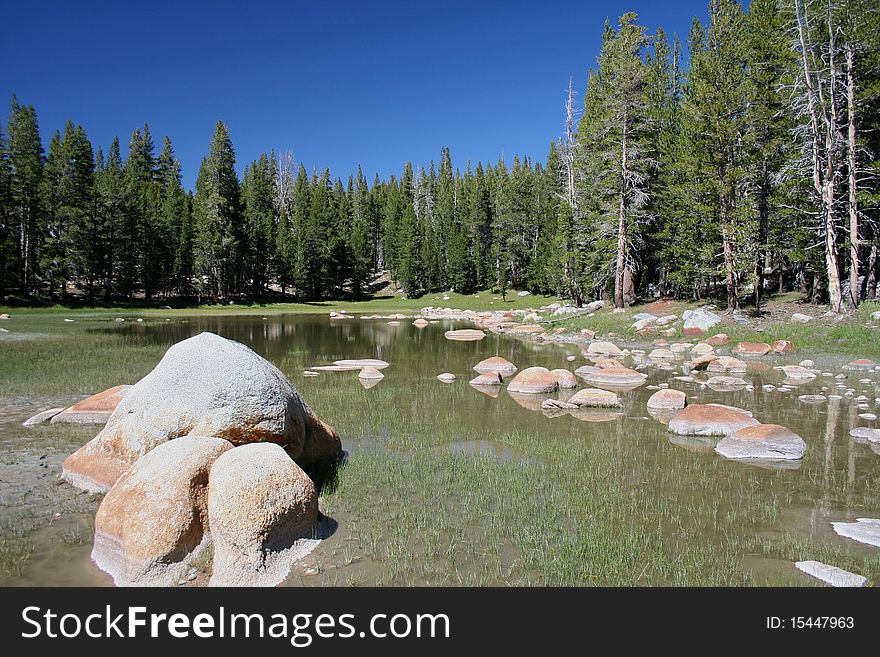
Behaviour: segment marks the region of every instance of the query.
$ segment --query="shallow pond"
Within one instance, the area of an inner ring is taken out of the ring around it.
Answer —
[[[92,519],[99,497],[81,494],[56,479],[62,459],[96,432],[95,428],[21,427],[19,423],[40,409],[61,405],[118,383],[133,383],[151,368],[167,346],[205,330],[245,343],[280,367],[321,417],[339,431],[349,458],[321,498],[322,511],[336,521],[336,530],[290,575],[290,585],[480,585],[489,584],[656,585],[817,584],[791,566],[795,559],[817,559],[864,574],[876,583],[880,574],[880,551],[834,535],[830,521],[880,516],[880,447],[851,440],[849,428],[876,424],[858,418],[860,402],[877,414],[880,379],[877,372],[846,372],[850,396],[817,404],[802,403],[797,396],[832,388],[841,380],[821,376],[788,392],[763,390],[762,384],[781,385],[782,375],[771,367],[811,358],[819,369],[838,375],[847,358],[800,352],[756,360],[745,377],[755,389],[721,392],[680,380],[682,358],[670,369],[649,365],[646,385],[621,395],[621,411],[549,418],[540,411],[540,401],[511,397],[502,387],[494,397],[469,386],[473,364],[497,354],[523,367],[574,368],[587,363],[576,345],[544,345],[491,334],[479,342],[447,341],[444,331],[464,325],[439,321],[419,330],[408,320],[331,320],[325,315],[172,316],[168,319],[116,322],[109,316],[86,318],[59,328],[60,317],[41,319],[26,328],[42,337],[0,347],[12,371],[0,396],[0,583],[25,585],[110,584],[89,560]],[[671,436],[646,410],[646,400],[662,382],[686,392],[690,403],[718,402],[750,409],[760,421],[783,424],[802,436],[808,445],[804,461],[783,467],[727,461],[712,451],[713,443]],[[303,377],[303,370],[347,358],[379,358],[391,363],[380,383],[366,390],[353,372],[321,372],[316,378]],[[34,373],[52,362],[52,353],[73,383],[68,394]],[[459,377],[447,385],[435,378],[444,371]],[[98,371],[108,371],[132,380],[106,380]],[[645,344],[618,342],[620,347],[651,349]]]

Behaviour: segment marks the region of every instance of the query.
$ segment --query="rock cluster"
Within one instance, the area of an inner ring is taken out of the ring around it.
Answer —
[[[318,419],[286,377],[274,366],[243,345],[207,332],[173,345],[153,371],[129,389],[101,432],[64,462],[62,477],[72,484],[89,491],[108,491],[96,514],[93,559],[121,585],[170,585],[180,580],[213,545],[212,585],[274,585],[285,579],[295,560],[313,548],[320,533],[315,485],[296,462],[308,464],[339,458],[342,446],[334,430]],[[382,375],[372,364],[362,368]]]

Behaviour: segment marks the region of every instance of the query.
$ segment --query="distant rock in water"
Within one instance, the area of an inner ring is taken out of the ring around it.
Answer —
[[[759,424],[755,426],[748,426],[738,430],[721,440],[714,450],[729,459],[791,460],[797,460],[802,458],[806,450],[806,445],[802,438],[785,427],[774,424]]]
[[[451,373],[440,373],[436,378],[440,381],[444,383],[450,383],[456,380],[456,376]]]
[[[517,367],[513,363],[502,357],[498,356],[492,356],[481,361],[472,368],[478,372],[489,372],[496,371],[504,375],[512,374],[517,371]]]
[[[445,333],[445,337],[450,340],[465,341],[475,341],[482,340],[486,335],[484,331],[475,329],[459,329],[457,330],[450,330]]]
[[[142,456],[157,446],[184,435],[220,437],[236,445],[254,442],[272,442],[282,446],[301,463],[339,457],[341,444],[336,432],[319,419],[280,370],[244,345],[210,333],[202,333],[170,347],[158,365],[128,391],[102,430],[95,438],[65,460],[61,475],[67,482],[90,492],[105,492]]]
[[[374,359],[346,359],[334,361],[333,365],[339,368],[344,368],[350,370],[360,370],[364,368],[371,367],[378,370],[387,368],[391,365],[384,360]]]
[[[843,366],[843,369],[848,370],[869,370],[874,368],[875,364],[872,360],[866,359],[857,359]]]
[[[760,424],[757,420],[729,407],[699,404],[694,404],[688,406],[677,415],[669,421],[668,427],[670,432],[681,435],[700,436],[727,436],[740,429]]]
[[[91,396],[79,402],[57,414],[51,419],[51,423],[92,424],[103,424],[107,422],[113,412],[128,392],[131,387],[130,385],[119,385]]]
[[[423,318],[418,318],[413,322],[413,326],[417,328],[423,328],[429,325],[429,322]]]
[[[541,367],[531,367],[521,371],[513,378],[508,386],[508,392],[526,394],[551,393],[556,391],[559,387],[557,379],[547,368]]]
[[[295,562],[317,546],[318,498],[313,482],[278,445],[270,443],[255,443],[237,447],[222,454],[211,466],[208,487],[207,511],[214,548],[212,574],[209,586],[275,586],[286,578]]]
[[[231,442],[217,438],[185,436],[162,444],[143,456],[113,486],[101,502],[95,518],[95,538],[92,559],[101,569],[110,574],[118,586],[148,585],[172,586],[185,575],[191,564],[208,550],[211,544],[208,528],[207,494],[208,474],[213,463],[222,453],[232,448]]]

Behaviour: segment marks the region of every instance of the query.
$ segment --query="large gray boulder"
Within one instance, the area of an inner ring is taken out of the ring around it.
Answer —
[[[210,471],[208,501],[208,514],[214,545],[213,570],[209,586],[275,586],[286,578],[295,562],[310,552],[318,543],[318,498],[312,481],[279,446],[271,443],[254,443],[229,450],[215,461]]]
[[[95,518],[95,535],[92,559],[103,570],[112,576],[116,584],[122,586],[144,585],[171,586],[184,577],[194,561],[200,558],[211,545],[208,528],[207,489],[209,471],[215,460],[223,453],[232,448],[232,444],[220,438],[185,436],[160,445],[139,459],[113,486],[101,502]]]
[[[283,446],[293,458],[306,462],[335,457],[341,452],[341,444],[335,432],[318,418],[280,370],[243,344],[206,332],[173,345],[154,369],[130,389],[114,411],[104,428],[95,438],[65,460],[61,476],[70,483],[89,492],[106,492],[140,457],[159,445],[182,436],[216,436],[236,445],[258,442],[271,442]]]
[[[684,320],[683,330],[699,330],[706,331],[722,321],[721,317],[707,309],[703,308],[699,308],[694,310],[685,311],[682,316]]]

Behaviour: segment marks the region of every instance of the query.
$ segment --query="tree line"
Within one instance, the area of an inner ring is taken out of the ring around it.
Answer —
[[[522,289],[559,295],[578,304],[605,297],[621,308],[640,297],[723,298],[731,311],[747,300],[758,306],[771,292],[796,289],[839,312],[877,294],[880,125],[880,23],[877,6],[867,0],[753,0],[746,11],[736,0],[710,0],[707,23],[695,19],[685,45],[659,28],[652,35],[633,12],[606,23],[602,46],[579,104],[571,81],[564,114],[564,134],[550,146],[543,164],[524,156],[455,168],[448,148],[424,168],[406,162],[400,175],[368,182],[361,169],[344,181],[327,170],[310,172],[287,152],[262,154],[237,176],[234,148],[226,126],[219,121],[192,191],[184,190],[171,140],[166,136],[158,153],[147,124],[132,133],[124,160],[118,137],[106,149],[94,149],[82,127],[70,122],[43,147],[35,109],[13,98],[8,123],[0,132],[0,298],[65,300],[75,293],[90,302],[120,298],[194,297],[214,301],[287,295],[302,299],[356,297],[368,292],[377,273],[387,271],[410,297],[441,290]]]

